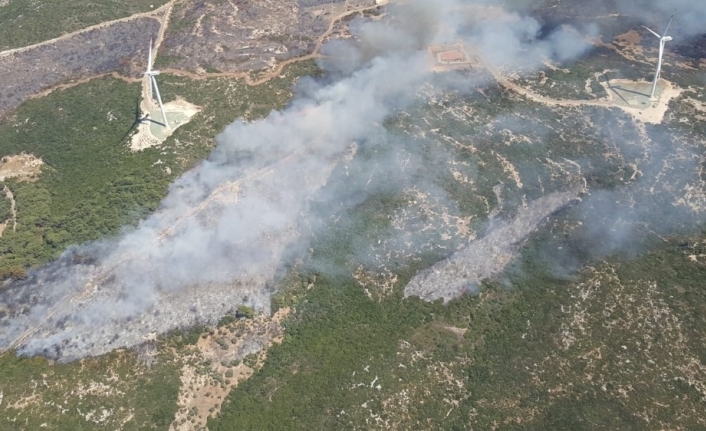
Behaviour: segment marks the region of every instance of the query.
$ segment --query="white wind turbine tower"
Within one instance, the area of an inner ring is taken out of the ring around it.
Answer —
[[[152,40],[150,40],[149,53],[147,67],[145,74],[146,79],[147,78],[150,89],[156,97],[162,114],[164,124],[168,129],[169,124],[165,113],[155,76],[161,73],[157,70],[152,70]]]
[[[651,101],[655,99],[655,95],[657,83],[660,78],[661,69],[663,56],[665,43],[673,40],[672,37],[667,35],[668,30],[674,17],[674,13],[673,13],[662,35],[659,34],[645,26],[643,27],[660,39],[658,61],[656,70],[651,90],[650,97]]]

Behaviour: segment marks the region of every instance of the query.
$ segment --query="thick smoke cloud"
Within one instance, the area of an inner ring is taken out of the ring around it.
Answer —
[[[306,244],[307,238],[299,237],[299,226],[310,217],[310,197],[325,184],[328,174],[353,144],[385,133],[378,125],[419,96],[417,90],[432,77],[426,50],[426,44],[464,39],[479,47],[492,62],[517,64],[517,59],[531,59],[522,66],[539,67],[542,56],[563,61],[585,53],[589,46],[576,31],[565,26],[540,39],[539,23],[531,17],[502,13],[500,19],[472,21],[473,13],[460,13],[469,3],[446,0],[426,0],[390,7],[388,17],[378,22],[356,21],[353,26],[354,40],[329,42],[321,65],[329,74],[322,80],[303,79],[290,106],[254,123],[235,121],[217,137],[218,148],[197,168],[174,182],[158,211],[119,239],[80,246],[66,253],[59,261],[36,273],[24,284],[3,290],[3,302],[13,310],[3,322],[0,346],[20,347],[21,352],[31,354],[61,348],[68,359],[140,343],[145,335],[195,323],[199,319],[212,320],[241,301],[263,309],[267,309],[268,282],[282,261],[283,251],[293,243]],[[462,80],[448,80],[446,84],[466,91],[469,83]],[[76,266],[71,263],[89,256],[91,264]],[[359,196],[371,192],[360,187]],[[339,202],[338,196],[330,196],[331,202]]]
[[[670,34],[677,36],[692,36],[706,33],[706,28],[703,23],[706,23],[706,2],[698,0],[666,0],[662,1],[654,0],[634,0],[623,2],[617,2],[618,9],[624,13],[632,16],[641,17],[650,26],[656,31],[661,34],[669,19],[672,13],[675,13],[674,21],[670,30]]]
[[[544,38],[540,38],[542,28],[539,22],[534,18],[513,13],[502,16],[497,19],[485,21],[471,29],[470,40],[476,46],[485,54],[485,58],[497,65],[503,65],[513,67],[536,68],[541,66],[542,62],[547,59],[555,61],[564,62],[583,54],[590,48],[587,38],[597,34],[596,26],[591,26],[582,34],[572,27],[566,26],[561,26]]]

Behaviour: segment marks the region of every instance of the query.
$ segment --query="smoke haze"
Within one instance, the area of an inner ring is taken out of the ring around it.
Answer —
[[[670,16],[674,13],[675,17],[670,30],[670,35],[681,36],[690,36],[703,34],[705,32],[704,23],[706,23],[706,3],[698,0],[670,0],[666,1],[648,0],[634,0],[629,2],[617,2],[618,9],[627,14],[640,17],[645,20],[648,27],[657,27],[652,29],[661,34],[668,22]]]
[[[202,320],[213,321],[241,302],[266,311],[272,288],[270,284],[288,249],[295,245],[302,251],[308,240],[301,227],[312,217],[310,199],[325,185],[331,172],[357,142],[386,139],[381,124],[417,99],[427,81],[443,79],[446,89],[464,91],[481,82],[432,76],[426,46],[461,39],[478,48],[488,60],[498,65],[528,68],[540,67],[544,57],[561,63],[585,54],[591,46],[585,41],[598,30],[588,27],[580,32],[566,25],[540,37],[541,24],[531,16],[503,12],[496,6],[497,19],[474,21],[474,13],[461,13],[468,3],[448,0],[433,0],[388,7],[388,16],[379,21],[356,20],[351,26],[354,39],[331,41],[324,48],[320,65],[327,73],[325,79],[301,79],[291,106],[250,124],[237,120],[216,137],[218,147],[198,168],[183,175],[172,186],[158,211],[120,239],[84,245],[68,251],[59,261],[33,273],[27,281],[7,288],[0,294],[11,313],[3,320],[0,347],[18,347],[22,354],[46,353],[71,359],[140,343],[150,334],[160,333]],[[372,192],[359,185],[345,195],[363,197]],[[323,195],[332,205],[351,201],[343,196]],[[84,255],[92,259],[87,264],[75,265]],[[694,10],[706,10],[692,1]]]

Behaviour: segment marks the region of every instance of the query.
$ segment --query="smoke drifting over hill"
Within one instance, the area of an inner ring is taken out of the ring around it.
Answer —
[[[670,33],[674,35],[683,36],[691,36],[705,33],[704,22],[706,22],[706,2],[695,0],[669,0],[665,1],[649,0],[634,0],[626,2],[616,2],[617,8],[624,13],[636,16],[643,17],[650,27],[658,26],[654,30],[660,33],[667,24],[669,18],[674,11],[675,19],[672,27]]]
[[[553,33],[540,38],[540,24],[531,17],[507,13],[496,19],[474,21],[474,13],[464,13],[466,2],[430,0],[389,7],[389,15],[381,21],[353,23],[353,40],[330,42],[323,51],[327,56],[321,63],[327,78],[302,80],[290,107],[251,124],[236,120],[216,138],[218,146],[203,164],[175,181],[158,211],[120,239],[84,245],[66,253],[59,261],[35,272],[26,282],[5,288],[0,294],[9,314],[1,321],[0,347],[18,347],[21,354],[49,353],[70,359],[143,342],[146,335],[205,320],[214,320],[241,301],[265,310],[270,292],[268,282],[282,261],[284,250],[294,243],[306,245],[307,239],[298,236],[299,226],[311,216],[309,199],[324,185],[329,173],[354,142],[362,142],[381,131],[378,125],[420,96],[416,89],[432,78],[425,46],[461,38],[476,46],[494,63],[539,68],[542,56],[561,62],[580,56],[590,48],[582,34],[569,27],[560,27]],[[448,80],[445,84],[466,92],[472,83],[463,80]],[[91,257],[89,264],[73,265],[82,255]],[[335,196],[328,196],[332,204],[341,201]],[[356,191],[363,195],[371,191],[363,189]]]

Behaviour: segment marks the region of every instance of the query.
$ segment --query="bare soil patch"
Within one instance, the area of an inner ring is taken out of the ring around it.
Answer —
[[[21,154],[2,157],[0,160],[0,181],[11,178],[17,178],[21,180],[31,181],[36,180],[41,170],[41,166],[45,163],[40,159],[31,154],[23,153],[19,153]]]
[[[145,40],[159,32],[160,22],[156,19],[145,17],[137,19],[117,22],[111,25],[86,31],[69,38],[62,38],[53,43],[41,44],[8,53],[0,53],[0,85],[4,89],[0,94],[0,114],[17,106],[29,97],[55,86],[73,80],[119,71],[127,75],[135,75],[142,72],[143,64],[138,60],[146,57],[147,46]]]
[[[16,231],[17,225],[17,220],[16,203],[14,195],[10,189],[6,186],[1,190],[5,194],[5,198],[9,200],[11,205],[10,212],[10,218],[0,223],[0,238],[8,226],[11,222],[13,231]]]
[[[660,79],[657,88],[656,96],[659,100],[655,101],[649,101],[649,93],[652,83],[643,81],[640,82],[628,80],[612,80],[609,85],[605,82],[600,83],[606,90],[610,98],[606,103],[619,108],[631,115],[643,123],[657,124],[661,123],[668,109],[670,101],[680,95],[683,90],[675,86],[667,80]]]
[[[595,41],[595,45],[603,47],[611,50],[630,61],[645,63],[649,60],[645,58],[645,48],[641,45],[643,39],[639,32],[633,29],[623,34],[617,36],[610,42],[604,42],[599,39]]]
[[[670,100],[681,95],[682,89],[663,79],[659,79],[656,95],[657,100],[653,101],[649,99],[651,83],[643,81],[617,80],[612,80],[608,83],[599,81],[608,93],[608,97],[598,100],[588,100],[556,99],[539,94],[514,82],[490,62],[483,60],[482,56],[469,48],[471,55],[478,55],[485,67],[493,76],[500,85],[521,95],[537,103],[554,106],[581,107],[579,106],[615,107],[620,108],[640,122],[655,124],[661,123],[668,108]]]
[[[638,44],[643,40],[639,33],[635,30],[631,30],[626,33],[616,36],[615,41],[625,46],[630,45],[634,45]]]

